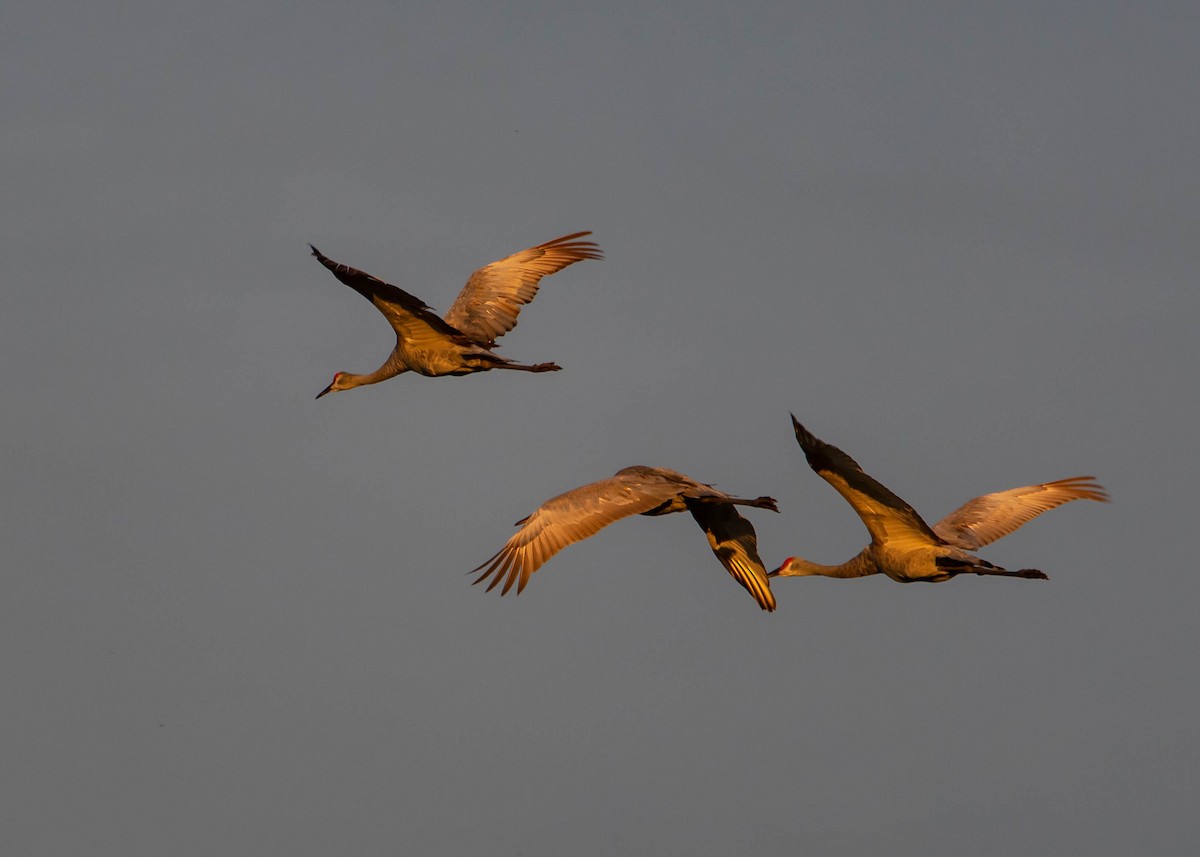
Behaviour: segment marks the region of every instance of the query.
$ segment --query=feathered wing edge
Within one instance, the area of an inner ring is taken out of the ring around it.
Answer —
[[[521,308],[537,297],[542,277],[554,274],[579,261],[603,259],[602,251],[595,242],[575,240],[592,234],[585,231],[566,235],[518,252],[484,266],[473,273],[446,314],[445,321],[478,342],[493,348],[497,339],[516,327]]]
[[[792,414],[791,417],[797,441],[804,452],[810,468],[831,485],[857,512],[875,542],[913,540],[920,543],[942,543],[941,539],[929,526],[913,507],[885,486],[867,474],[853,458],[839,448],[815,437]]]
[[[659,468],[633,467],[621,471],[613,477],[585,485],[546,501],[533,513],[515,524],[520,528],[497,553],[468,573],[478,575],[473,585],[491,578],[487,592],[504,582],[500,595],[506,594],[515,584],[519,595],[533,573],[562,548],[593,535],[615,521],[635,514],[651,512],[682,496],[683,505],[672,511],[682,511],[685,504],[706,534],[714,554],[734,578],[750,593],[764,610],[773,611],[776,605],[757,547],[756,534],[750,522],[737,513],[734,503],[778,511],[775,499],[763,496],[752,500],[730,497],[677,473]],[[706,492],[698,497],[684,495],[689,488],[699,488]]]
[[[689,500],[687,504],[692,516],[705,533],[712,551],[734,579],[750,594],[764,611],[771,612],[776,609],[776,601],[772,592],[765,567],[758,553],[756,532],[752,524],[738,512],[732,502],[718,503],[693,501]],[[778,511],[771,498],[760,498],[753,505]],[[770,505],[760,502],[769,499]],[[746,505],[752,504],[741,500]]]
[[[444,336],[454,339],[463,339],[463,334],[440,317],[419,298],[366,272],[334,261],[309,244],[313,256],[339,280],[370,301],[386,318],[399,335],[405,335],[407,327],[415,321]]]
[[[678,494],[679,486],[671,482],[622,471],[612,477],[576,488],[548,500],[530,515],[516,523],[519,529],[498,552],[469,573],[483,572],[472,583],[477,584],[493,576],[486,590],[491,591],[503,580],[502,596],[516,583],[518,594],[523,590],[532,574],[554,555],[569,545],[587,538],[618,520],[653,509]]]
[[[975,550],[1010,534],[1043,513],[1075,500],[1087,499],[1102,502],[1110,502],[1108,492],[1090,476],[1078,476],[1051,482],[1019,487],[976,497],[966,503],[933,526],[934,532],[948,543],[966,550]]]

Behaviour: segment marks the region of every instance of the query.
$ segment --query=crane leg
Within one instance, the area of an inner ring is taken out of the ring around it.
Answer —
[[[562,367],[557,364],[552,362],[533,364],[532,365],[509,362],[496,364],[493,368],[537,372],[559,371]]]
[[[1032,579],[1049,580],[1048,575],[1041,571],[1036,569],[1007,570],[998,567],[986,568],[975,567],[964,573],[973,573],[980,576],[1004,576],[1028,579]]]

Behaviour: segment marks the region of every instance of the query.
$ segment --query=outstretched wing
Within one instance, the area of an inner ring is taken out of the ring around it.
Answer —
[[[1074,500],[1087,499],[1103,502],[1110,501],[1107,492],[1091,476],[1081,476],[1052,482],[1015,488],[974,498],[933,526],[934,532],[948,543],[967,550],[975,550],[1013,532],[1042,513]]]
[[[770,588],[766,570],[758,553],[756,533],[750,522],[740,514],[732,504],[695,501],[690,499],[687,504],[692,516],[704,531],[715,555],[738,583],[747,590],[763,610],[770,612],[776,610],[776,602]]]
[[[425,340],[461,337],[461,333],[443,320],[418,298],[365,272],[331,260],[310,244],[313,256],[339,280],[366,298],[385,316],[400,338],[410,342],[418,343]]]
[[[493,348],[496,339],[516,327],[520,307],[531,302],[538,293],[540,281],[543,277],[557,272],[578,261],[603,258],[599,248],[594,242],[574,240],[592,234],[586,231],[564,236],[514,254],[485,266],[474,272],[445,316],[445,321],[478,342]]]
[[[941,540],[912,507],[880,483],[865,473],[855,460],[837,447],[817,439],[791,415],[796,437],[811,468],[837,490],[856,511],[866,526],[874,542],[878,544],[890,543],[901,547],[906,542],[912,545],[940,544]]]
[[[617,520],[655,508],[678,494],[681,488],[674,480],[659,478],[649,468],[630,469],[607,479],[584,485],[546,501],[533,513],[516,524],[522,528],[513,535],[501,550],[472,571],[483,573],[472,583],[478,583],[494,575],[488,591],[505,581],[501,593],[506,594],[515,582],[519,594],[533,573],[551,557],[567,546],[590,536]]]

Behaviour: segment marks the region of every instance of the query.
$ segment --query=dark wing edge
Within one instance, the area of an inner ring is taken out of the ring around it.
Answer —
[[[875,517],[881,513],[874,506],[883,506],[890,514],[935,543],[941,543],[941,539],[911,505],[866,473],[852,457],[837,447],[815,437],[791,414],[796,439],[804,452],[810,467],[838,491],[859,514],[874,540],[881,542],[885,540],[885,534]]]
[[[752,524],[740,514],[732,504],[689,500],[687,505],[694,519],[705,533],[714,554],[730,574],[755,600],[764,611],[771,612],[777,608],[776,600],[771,590],[765,567],[757,551],[757,536]]]
[[[336,262],[323,254],[314,245],[309,244],[313,256],[339,280],[370,301],[387,318],[394,328],[405,320],[405,316],[416,318],[440,333],[450,337],[462,337],[462,333],[446,322],[417,297],[395,286],[356,268]]]

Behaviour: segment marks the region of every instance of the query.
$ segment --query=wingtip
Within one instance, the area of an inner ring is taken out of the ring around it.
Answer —
[[[768,613],[775,612],[777,605],[775,597],[770,587],[770,583],[764,569],[759,564],[759,569],[762,573],[761,580],[757,574],[752,578],[755,584],[753,588],[748,587],[755,600],[763,611]]]
[[[543,246],[552,246],[576,240],[593,234],[591,230],[586,230],[564,235],[547,242]]]
[[[1063,482],[1068,482],[1081,491],[1081,498],[1108,503],[1112,501],[1108,490],[1098,482],[1095,476],[1079,476]]]
[[[593,234],[591,230],[586,230],[562,236],[540,245],[537,249],[548,250],[552,249],[573,251],[578,254],[578,261],[587,260],[603,260],[603,251],[595,242],[576,240]]]
[[[796,438],[799,443],[806,451],[817,444],[817,438],[802,424],[797,419],[794,414],[790,414],[794,432]]]

